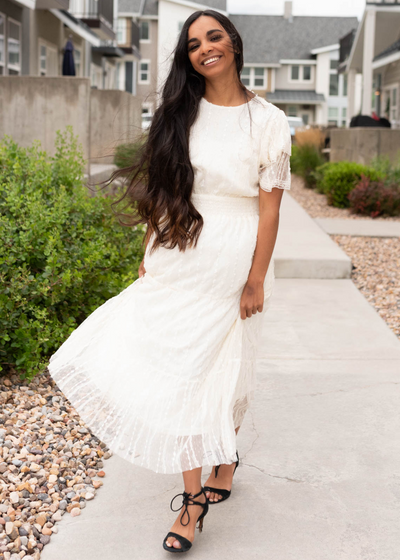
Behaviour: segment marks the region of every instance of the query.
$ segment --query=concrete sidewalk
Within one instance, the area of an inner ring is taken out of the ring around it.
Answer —
[[[275,261],[275,274],[277,278],[313,278],[326,279],[351,278],[351,260],[330,238],[289,193],[285,192],[283,197],[281,206],[279,231],[273,256]]]
[[[365,236],[376,237],[400,237],[400,221],[389,221],[369,219],[346,219],[324,218],[315,218],[315,221],[326,233],[336,235]]]
[[[232,497],[223,504],[211,506],[201,535],[197,532],[190,558],[205,560],[257,560],[268,558],[276,560],[398,560],[400,545],[398,518],[400,495],[400,418],[398,405],[400,389],[400,342],[349,280],[310,280],[278,279],[265,322],[258,368],[258,391],[238,438],[241,464],[235,475]],[[65,516],[59,525],[59,532],[44,549],[41,560],[105,560],[114,559],[151,560],[168,557],[160,545],[176,516],[169,509],[169,499],[182,490],[181,475],[160,475],[136,467],[115,456],[106,462],[104,485],[78,518]]]

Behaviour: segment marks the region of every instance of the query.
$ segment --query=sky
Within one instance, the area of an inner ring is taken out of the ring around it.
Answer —
[[[293,0],[293,15],[322,16],[356,16],[360,21],[365,7],[365,0]],[[284,0],[227,0],[229,13],[236,14],[243,13],[254,14],[283,15],[284,5]]]

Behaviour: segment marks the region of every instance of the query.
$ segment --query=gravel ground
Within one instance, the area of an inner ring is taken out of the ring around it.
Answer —
[[[365,297],[375,308],[395,334],[400,338],[400,238],[357,237],[338,235],[332,235],[331,237],[351,259],[355,268],[352,273],[352,279],[357,287]]]
[[[95,497],[97,489],[103,484],[101,478],[105,476],[103,469],[103,461],[112,455],[106,446],[90,433],[76,412],[48,374],[38,375],[30,384],[16,376],[0,377],[0,560],[38,560],[42,549],[51,540],[51,535],[58,532],[57,524],[65,514],[75,516],[80,515],[87,502]]]
[[[308,212],[311,217],[316,218],[329,218],[352,219],[362,220],[363,219],[372,219],[368,216],[363,216],[356,214],[352,214],[349,209],[342,209],[328,206],[326,199],[326,195],[319,193],[312,189],[305,187],[303,179],[295,175],[292,175],[292,179],[290,193],[293,198]],[[400,221],[400,216],[394,217],[381,217],[373,219],[376,221]]]

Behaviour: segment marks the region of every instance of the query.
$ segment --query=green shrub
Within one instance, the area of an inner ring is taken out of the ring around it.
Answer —
[[[322,180],[318,187],[320,192],[324,192],[327,196],[328,204],[341,208],[345,208],[350,206],[348,195],[360,181],[362,175],[368,177],[372,180],[376,181],[381,179],[380,173],[371,167],[366,166],[352,162],[344,161],[340,162],[331,162],[328,167],[324,168],[322,176]]]
[[[316,168],[317,169],[313,172],[313,176],[315,183],[315,188],[318,192],[323,193],[324,193],[324,178],[325,174],[328,170],[332,164],[328,162],[320,166]]]
[[[136,141],[127,143],[121,144],[116,148],[114,158],[114,162],[117,167],[122,168],[131,166],[135,163],[137,163],[140,155],[140,151],[142,148],[148,136],[145,134]]]
[[[313,144],[308,144],[306,143],[301,145],[292,147],[291,168],[292,172],[304,178],[306,187],[313,188],[315,187],[315,179],[313,174],[317,167],[321,166],[324,162],[323,158],[318,147]]]
[[[388,156],[376,156],[371,162],[370,166],[374,168],[383,178],[386,184],[391,185],[396,184],[400,185],[400,159],[395,163],[391,162]]]
[[[37,143],[25,150],[8,138],[0,143],[0,368],[3,372],[14,369],[23,377],[32,378],[45,364],[48,358],[80,323],[101,304],[119,292],[137,278],[137,269],[142,257],[141,242],[143,234],[142,228],[132,229],[119,226],[110,209],[110,198],[99,196],[91,198],[83,184],[83,163],[82,152],[70,129],[64,134],[58,134],[56,155],[50,159]]]
[[[387,185],[382,181],[371,181],[371,179],[363,176],[359,184],[353,189],[349,195],[350,206],[353,212],[370,216],[373,218],[383,215],[394,216],[400,215],[400,185],[397,184]]]

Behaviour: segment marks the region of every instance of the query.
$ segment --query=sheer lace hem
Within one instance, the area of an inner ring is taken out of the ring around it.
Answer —
[[[273,187],[288,190],[290,190],[291,183],[290,160],[290,155],[283,151],[278,159],[267,166],[263,166],[260,171],[259,178],[259,185],[265,192],[271,192]]]

